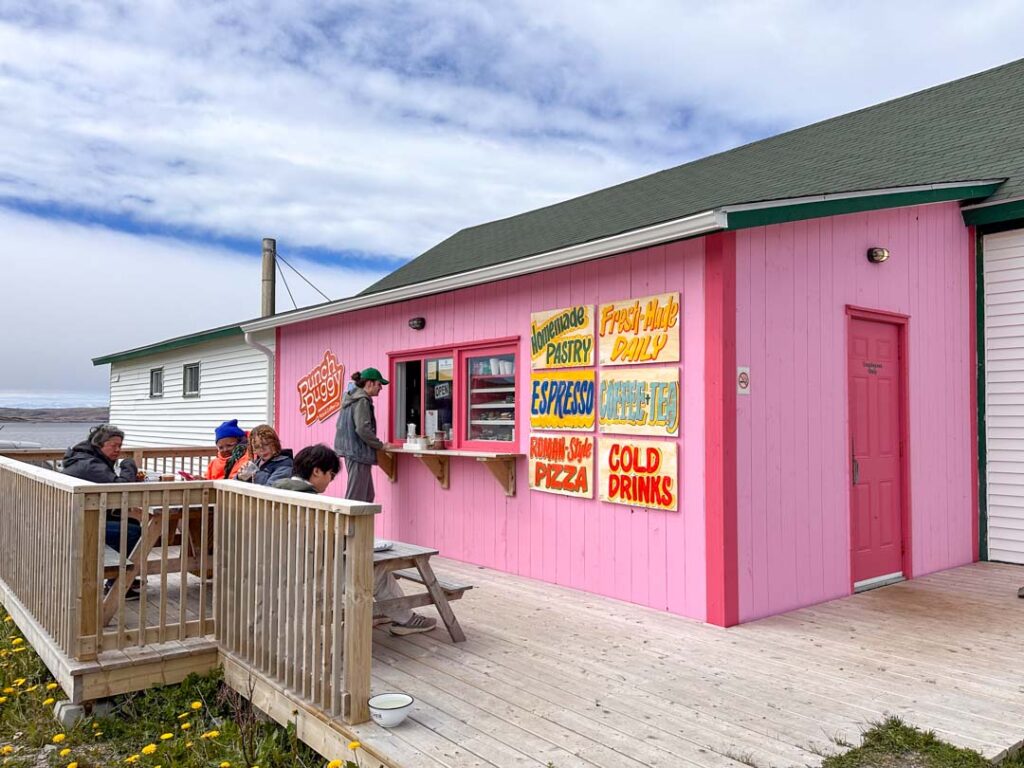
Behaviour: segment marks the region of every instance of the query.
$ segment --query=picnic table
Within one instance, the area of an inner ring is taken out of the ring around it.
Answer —
[[[402,598],[374,601],[374,612],[379,613],[396,608],[412,608],[434,605],[454,642],[465,642],[465,635],[451,607],[450,602],[461,598],[464,592],[473,587],[469,585],[439,580],[431,567],[430,557],[439,554],[438,550],[400,542],[392,542],[389,549],[374,552],[374,573],[391,572],[398,578],[425,586],[426,591],[406,595]]]

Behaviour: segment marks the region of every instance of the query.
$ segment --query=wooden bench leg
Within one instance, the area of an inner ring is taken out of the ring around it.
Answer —
[[[466,638],[457,619],[454,614],[443,590],[440,586],[427,558],[416,558],[416,566],[431,597],[451,637],[454,642],[463,642]]]

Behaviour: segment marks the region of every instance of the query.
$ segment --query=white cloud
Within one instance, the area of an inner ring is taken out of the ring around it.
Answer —
[[[260,243],[255,240],[252,258],[216,248],[189,246],[173,241],[142,237],[72,224],[47,222],[37,218],[0,210],[0,269],[3,299],[0,303],[0,361],[0,393],[35,391],[85,393],[106,391],[108,366],[92,367],[91,358],[255,317],[260,313]],[[354,294],[380,277],[382,273],[329,268],[299,259],[288,260],[332,299]],[[307,304],[324,300],[293,274],[285,273],[298,303]],[[279,311],[293,308],[280,282],[276,299]]]

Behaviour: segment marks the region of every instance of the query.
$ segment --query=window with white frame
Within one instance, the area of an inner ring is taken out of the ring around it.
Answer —
[[[200,363],[194,363],[190,364],[185,364],[183,368],[183,396],[188,397],[198,397],[200,393]]]
[[[163,397],[163,368],[155,368],[150,370],[150,391],[149,396],[153,398]]]

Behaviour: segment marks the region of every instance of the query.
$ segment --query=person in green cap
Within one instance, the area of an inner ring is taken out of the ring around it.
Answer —
[[[388,382],[376,368],[369,367],[351,376],[354,386],[344,397],[337,423],[334,447],[337,454],[345,459],[347,475],[346,499],[372,503],[376,497],[372,479],[372,466],[377,464],[377,451],[386,447],[378,437],[373,401]],[[405,635],[430,631],[436,626],[437,620],[406,609],[390,609],[381,617],[374,617],[375,625],[378,620],[391,620],[390,633],[396,635]],[[374,598],[383,601],[404,597],[393,573],[374,569]]]

